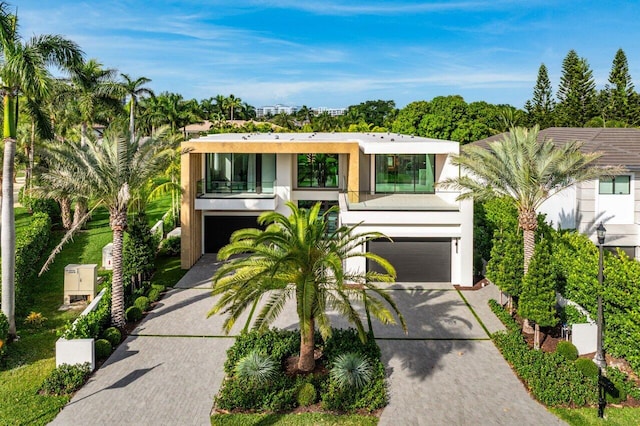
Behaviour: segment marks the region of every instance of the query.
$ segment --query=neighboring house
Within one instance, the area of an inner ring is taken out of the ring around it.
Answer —
[[[458,175],[459,169],[451,164],[450,156],[459,152],[459,144],[455,142],[384,133],[265,133],[260,134],[215,134],[183,142],[182,175],[183,197],[181,213],[182,239],[182,268],[189,268],[205,253],[214,253],[227,243],[232,232],[238,229],[257,226],[256,217],[264,211],[277,211],[288,215],[287,200],[306,208],[321,200],[324,208],[339,204],[339,213],[335,218],[336,224],[352,225],[361,223],[360,231],[380,231],[395,241],[375,241],[362,248],[385,256],[396,268],[399,282],[445,282],[469,286],[473,285],[473,206],[471,201],[455,201],[460,192],[439,190],[435,184],[440,180]],[[363,259],[356,259],[346,267],[361,271],[368,267]]]
[[[539,140],[552,139],[557,145],[576,140],[583,142],[582,152],[601,152],[602,156],[597,160],[596,165],[617,165],[624,166],[626,170],[622,175],[587,182],[571,187],[553,196],[541,206],[540,213],[547,214],[547,220],[555,227],[563,229],[576,229],[590,237],[595,243],[596,239],[595,229],[601,221],[607,229],[605,245],[611,248],[620,247],[631,257],[640,258],[640,129],[630,128],[550,128],[539,131]],[[503,139],[506,134],[501,134],[473,143],[485,146],[490,141]]]

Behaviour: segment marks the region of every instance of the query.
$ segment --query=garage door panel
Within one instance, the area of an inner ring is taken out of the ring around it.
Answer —
[[[451,282],[451,239],[407,240],[398,239],[393,242],[386,240],[373,241],[369,243],[368,251],[375,253],[386,259],[395,267],[397,274],[397,281],[402,282]],[[369,270],[383,272],[382,268],[370,261],[368,265]]]
[[[257,221],[257,217],[251,216],[204,216],[204,248],[205,253],[217,253],[219,249],[228,244],[232,233],[239,229],[250,228],[259,228]]]

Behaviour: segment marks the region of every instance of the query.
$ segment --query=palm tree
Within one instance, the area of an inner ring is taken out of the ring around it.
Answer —
[[[385,324],[395,324],[394,312],[406,333],[406,324],[395,303],[385,291],[371,283],[376,282],[394,282],[395,270],[386,260],[374,254],[360,251],[361,244],[386,236],[377,232],[355,233],[356,226],[342,226],[328,233],[328,216],[336,211],[335,207],[320,215],[321,202],[316,204],[310,209],[300,209],[289,201],[288,205],[292,213],[288,218],[277,212],[264,212],[257,221],[262,225],[267,225],[266,230],[250,229],[239,230],[232,235],[230,243],[221,249],[218,254],[219,260],[228,260],[232,255],[245,254],[249,256],[237,257],[221,266],[213,277],[213,295],[222,295],[208,315],[224,312],[229,314],[224,323],[224,330],[228,333],[242,313],[250,307],[252,317],[260,299],[264,296],[268,297],[266,304],[261,308],[253,325],[255,329],[264,330],[275,320],[289,298],[295,298],[301,332],[300,353],[298,369],[304,372],[312,371],[315,367],[314,352],[314,332],[316,325],[325,340],[332,334],[327,310],[334,309],[354,324],[362,341],[366,340],[366,333],[359,315],[352,303],[361,302],[366,310]],[[381,265],[387,273],[345,271],[343,266],[346,258],[363,257]],[[385,302],[393,312],[386,307]]]
[[[113,111],[121,109],[120,99],[123,89],[115,80],[116,69],[103,69],[101,64],[95,58],[74,68],[69,85],[65,86],[66,90],[62,90],[61,95],[62,99],[72,102],[77,109],[81,120],[81,145],[84,146],[89,138],[88,133],[89,127],[99,120],[105,122],[104,117],[105,112],[109,110]]]
[[[9,14],[7,3],[0,2],[0,92],[3,98],[4,115],[3,126],[4,149],[2,191],[2,232],[1,241],[2,263],[2,309],[9,321],[9,336],[16,336],[15,319],[15,227],[13,189],[14,162],[16,149],[17,103],[18,95],[23,92],[28,98],[37,99],[46,98],[49,94],[53,79],[48,68],[52,66],[67,70],[81,62],[82,52],[75,43],[57,35],[46,35],[34,36],[27,41],[23,41],[18,32],[17,23],[17,16]]]
[[[142,86],[152,81],[151,79],[144,77],[140,77],[134,80],[127,74],[122,73],[121,76],[124,81],[120,83],[122,89],[126,95],[130,97],[129,106],[129,133],[132,138],[135,138],[135,112],[137,105],[138,98],[145,95],[152,97],[156,96],[151,89]]]
[[[538,226],[537,212],[542,203],[556,193],[577,183],[592,180],[604,176],[619,174],[622,170],[618,167],[597,167],[593,164],[602,154],[581,152],[582,143],[575,141],[557,146],[549,139],[538,141],[539,126],[530,129],[519,127],[514,128],[500,141],[490,142],[488,149],[473,145],[464,146],[462,154],[453,157],[452,162],[467,173],[441,182],[439,186],[464,190],[457,199],[466,199],[473,198],[479,201],[505,196],[513,199],[518,209],[518,220],[524,236],[524,271],[525,275],[534,252],[535,242],[535,232]]]
[[[106,206],[110,214],[110,225],[113,232],[113,266],[111,323],[118,328],[125,325],[122,258],[123,238],[127,225],[127,214],[131,192],[143,186],[160,171],[165,168],[175,148],[167,134],[166,128],[148,138],[133,138],[118,129],[109,129],[100,143],[90,140],[84,149],[76,149],[65,143],[58,147],[56,156],[61,163],[66,163],[66,167],[52,168],[41,177],[55,187],[74,186],[76,190],[87,193],[97,206],[102,205]],[[81,222],[73,227],[48,259],[40,273],[44,272],[62,246],[89,216],[87,214]]]
[[[232,94],[227,98],[226,97],[225,104],[226,108],[229,109],[230,113],[230,120],[234,121],[234,109],[241,109],[243,105],[242,101],[241,99],[236,97]]]

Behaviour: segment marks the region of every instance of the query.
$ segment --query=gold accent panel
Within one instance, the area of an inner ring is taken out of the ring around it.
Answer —
[[[181,181],[183,190],[181,204],[181,269],[189,269],[202,256],[202,213],[195,210],[195,202],[197,191],[197,183],[202,177],[202,154],[189,152],[182,155],[181,164]]]

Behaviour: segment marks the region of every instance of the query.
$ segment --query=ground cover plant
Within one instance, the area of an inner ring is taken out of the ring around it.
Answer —
[[[227,376],[214,400],[214,407],[217,413],[249,413],[257,411],[272,413],[289,412],[302,406],[313,407],[312,411],[323,411],[349,413],[373,413],[385,406],[388,400],[384,366],[380,360],[380,351],[372,336],[363,343],[354,329],[335,330],[326,341],[319,336],[315,354],[319,355],[315,370],[308,374],[297,374],[294,360],[298,353],[300,335],[299,331],[278,330],[272,329],[266,332],[253,331],[240,335],[233,346],[228,351],[224,368]],[[345,355],[350,360],[357,359],[355,368],[344,362]],[[353,381],[345,379],[345,372],[358,378]],[[217,423],[216,414],[212,418],[213,425]]]

